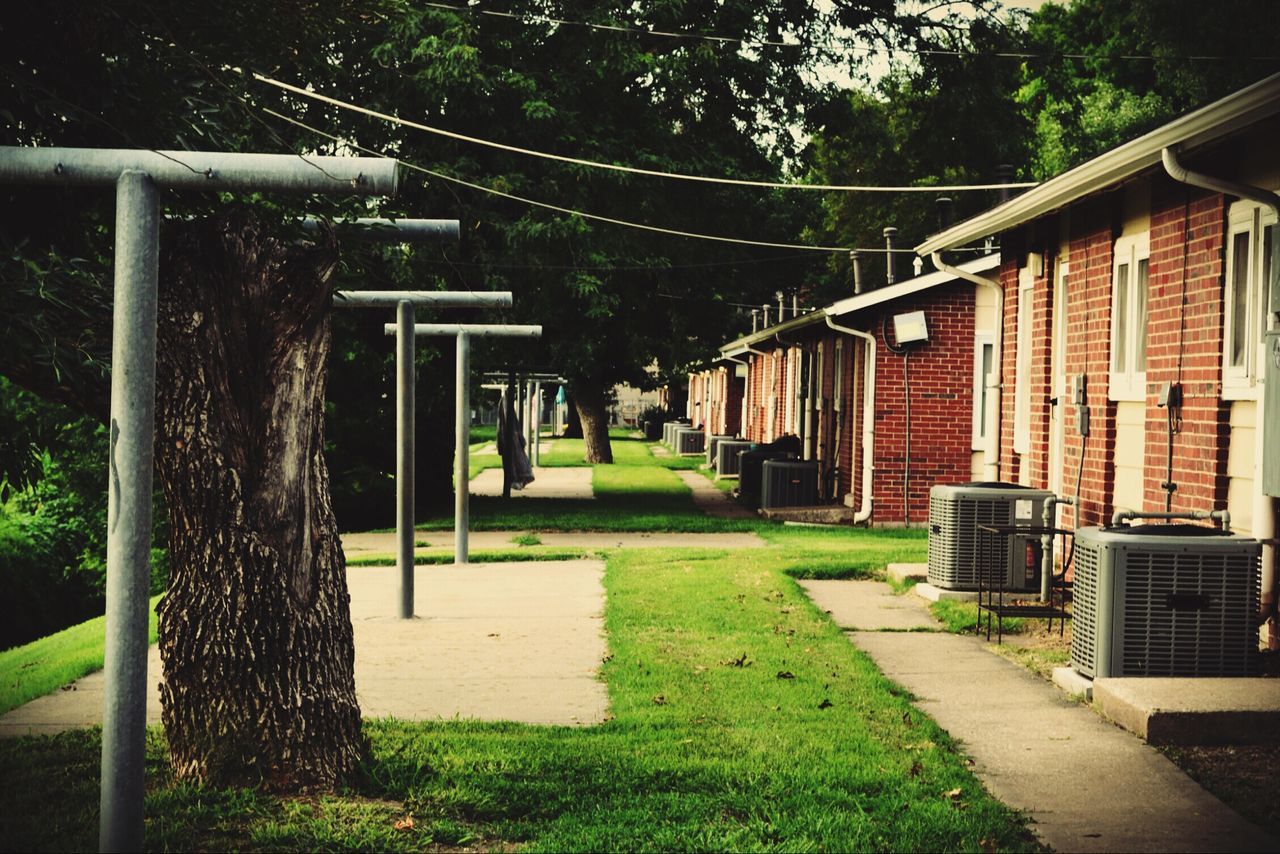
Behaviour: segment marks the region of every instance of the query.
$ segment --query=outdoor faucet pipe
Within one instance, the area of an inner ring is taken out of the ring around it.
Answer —
[[[1177,519],[1210,520],[1220,521],[1222,533],[1231,533],[1230,524],[1230,515],[1227,510],[1170,512],[1151,512],[1120,509],[1113,513],[1111,527],[1118,527],[1128,520],[1143,519],[1164,519],[1168,520]]]
[[[940,250],[931,253],[931,259],[938,270],[993,291],[995,298],[993,332],[993,359],[992,369],[985,379],[988,391],[985,418],[987,427],[984,439],[984,460],[983,479],[992,482],[998,481],[1000,477],[1001,390],[1002,385],[1004,305],[1004,290],[998,280],[985,277],[946,263]]]
[[[1263,456],[1265,445],[1266,428],[1263,401],[1259,400],[1256,409],[1255,438],[1253,473],[1253,507],[1252,536],[1262,543],[1261,560],[1261,600],[1259,604],[1259,623],[1277,616],[1280,599],[1277,595],[1278,578],[1276,568],[1276,501],[1263,491]],[[1162,149],[1162,163],[1166,172],[1173,180],[1192,186],[1255,201],[1268,207],[1280,220],[1280,195],[1263,188],[1192,171],[1179,163],[1177,146]],[[1277,288],[1275,281],[1280,272],[1280,241],[1273,241],[1270,269],[1271,281],[1265,283],[1267,299],[1271,299]],[[1274,622],[1268,636],[1268,647],[1274,650],[1280,648],[1280,636]]]
[[[876,340],[874,336],[863,331],[838,325],[828,313],[825,317],[826,325],[834,331],[862,339],[866,345],[866,353],[864,367],[864,394],[862,424],[862,474],[861,505],[853,520],[854,524],[869,523],[873,512],[873,500],[872,495],[874,464],[874,427]]]
[[[1040,602],[1049,602],[1051,597],[1051,586],[1053,566],[1053,549],[1054,535],[1047,531],[1041,536],[1042,552],[1042,564],[1040,586]],[[1073,498],[1050,495],[1044,502],[1042,514],[1042,528],[1049,529],[1055,527],[1055,508],[1057,504],[1075,505]]]

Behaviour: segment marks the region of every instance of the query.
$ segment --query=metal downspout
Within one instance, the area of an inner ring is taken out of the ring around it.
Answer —
[[[854,524],[868,523],[873,513],[873,501],[872,494],[874,463],[874,423],[876,338],[868,333],[836,324],[829,315],[825,315],[825,320],[828,327],[835,331],[862,339],[866,344],[866,359],[864,367],[864,397],[862,421],[862,446],[863,450],[862,473],[861,505],[853,520]]]
[[[1261,583],[1262,597],[1258,618],[1261,623],[1277,617],[1276,529],[1276,511],[1275,500],[1263,492],[1263,453],[1265,446],[1265,410],[1263,396],[1259,395],[1256,405],[1253,512],[1252,535],[1262,543],[1261,562]],[[1255,201],[1270,208],[1280,222],[1280,195],[1262,188],[1191,171],[1179,162],[1176,146],[1162,149],[1162,163],[1167,174],[1175,181],[1196,187]],[[1268,634],[1268,647],[1274,650],[1280,648],[1280,634],[1274,621]],[[1280,272],[1273,260],[1271,274],[1273,280]],[[1268,301],[1274,286],[1271,281],[1266,283]],[[1278,246],[1273,248],[1273,255],[1278,250]]]
[[[984,460],[983,479],[992,482],[1000,481],[1000,447],[1002,395],[1004,303],[1004,289],[997,279],[990,279],[948,264],[943,260],[941,251],[931,252],[931,259],[938,270],[993,291],[995,295],[995,314],[993,328],[993,358],[992,371],[986,376],[986,386],[988,390],[987,409],[985,416],[987,430],[984,439]]]

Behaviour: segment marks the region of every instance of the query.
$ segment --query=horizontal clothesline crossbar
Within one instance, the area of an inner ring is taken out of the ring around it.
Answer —
[[[460,233],[460,221],[455,219],[425,219],[403,218],[396,219],[367,217],[361,217],[352,221],[338,220],[331,224],[343,234],[350,234],[361,239],[394,242],[425,242],[458,240]],[[301,224],[309,231],[317,229],[324,220],[316,217],[306,217]]]
[[[503,337],[536,338],[542,335],[542,325],[473,324],[415,324],[413,328],[416,337],[435,336],[454,336],[466,334],[472,337]],[[394,335],[397,331],[397,324],[386,324],[383,331],[387,335]]]
[[[496,308],[511,307],[513,303],[512,293],[508,291],[478,292],[469,291],[336,291],[333,306],[341,308],[393,308],[405,301],[416,307],[457,307]]]
[[[26,184],[68,186],[115,186],[122,172],[143,172],[160,187],[185,190],[380,195],[394,195],[397,187],[397,161],[391,158],[362,158],[279,154],[8,146],[0,146],[0,184]]]

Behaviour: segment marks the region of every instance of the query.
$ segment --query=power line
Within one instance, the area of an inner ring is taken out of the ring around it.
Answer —
[[[914,250],[877,248],[854,249],[850,247],[817,246],[752,240],[673,229],[593,214],[511,194],[439,172],[398,158],[405,167],[449,182],[525,204],[587,219],[666,235],[743,245],[803,251],[812,251],[830,253],[855,251],[869,253],[885,253],[890,252],[912,254]],[[267,108],[261,108],[268,114],[331,140],[375,156],[384,157],[393,156],[339,137]]]
[[[756,188],[805,190],[809,191],[927,193],[1029,188],[1036,186],[1035,182],[955,185],[915,186],[836,185],[775,182],[684,174],[601,162],[535,150],[479,138],[443,129],[395,116],[283,82],[254,71],[252,75],[255,80],[304,97],[394,124],[456,140],[518,154],[599,169],[661,178]]]
[[[443,264],[459,267],[519,270],[559,270],[593,272],[663,272],[688,269],[701,269],[721,267],[732,267],[788,261],[793,263],[826,260],[816,256],[804,256],[789,255],[754,259],[745,259],[683,264],[613,265],[567,264],[498,264],[483,262],[470,262],[454,261],[447,258],[433,259],[420,259],[426,263]]]
[[[843,50],[870,55],[879,54],[903,54],[929,56],[987,57],[1022,59],[1095,59],[1149,61],[1164,60],[1217,61],[1234,60],[1267,61],[1280,60],[1277,55],[1238,56],[1181,54],[1174,55],[1130,54],[1043,53],[1026,51],[997,51],[987,52],[940,48],[877,47],[868,45],[855,45],[833,39],[827,39],[821,43],[828,46],[837,45]],[[774,47],[804,49],[809,46],[799,41],[786,41],[725,36],[714,34],[667,31],[617,24],[608,24],[569,20],[540,15],[505,12],[474,7],[464,7],[436,2],[423,2],[423,6],[455,12],[516,20],[527,23],[539,23],[577,27],[626,34],[709,42],[718,44],[748,47]]]

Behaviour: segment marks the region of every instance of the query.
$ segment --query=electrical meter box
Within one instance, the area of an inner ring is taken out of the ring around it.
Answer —
[[[1263,404],[1264,408],[1263,467],[1263,493],[1269,496],[1280,497],[1280,328],[1267,333],[1264,348],[1265,376]]]

